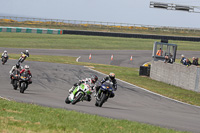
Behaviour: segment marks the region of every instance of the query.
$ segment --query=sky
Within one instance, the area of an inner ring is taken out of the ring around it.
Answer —
[[[150,1],[166,3],[171,3],[184,5],[197,6],[200,8],[200,0],[0,0],[1,5],[0,12],[0,16],[12,16],[25,17],[44,18],[57,19],[72,20],[95,21],[109,22],[124,23],[144,25],[165,26],[175,27],[196,28],[200,28],[200,13],[194,13],[183,11],[177,11],[161,9],[151,8],[149,7]]]

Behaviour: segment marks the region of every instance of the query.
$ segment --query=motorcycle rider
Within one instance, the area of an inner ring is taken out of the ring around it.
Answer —
[[[21,67],[19,63],[18,63],[12,67],[9,73],[10,73],[11,84],[13,84],[13,81],[12,76],[14,71],[16,70],[20,72],[23,68],[22,65]]]
[[[99,78],[95,75],[92,75],[91,78],[87,78],[82,80],[79,80],[79,82],[74,84],[74,85],[69,91],[69,93],[72,93],[75,88],[83,83],[85,83],[89,85],[92,89],[93,91],[94,89],[95,84],[98,79]],[[91,101],[91,95],[87,95],[85,100],[87,101]]]
[[[21,74],[25,72],[29,72],[28,73],[30,77],[29,84],[33,83],[32,82],[31,77],[32,79],[32,75],[29,69],[29,67],[30,66],[26,65],[25,64],[24,69],[21,70],[20,73]]]
[[[27,49],[25,52],[21,52],[22,56],[24,53],[28,58],[29,56],[29,51]]]
[[[6,61],[8,58],[8,54],[6,50],[3,51],[5,52],[3,52],[1,57],[3,62],[3,56],[4,58],[7,54]]]
[[[112,83],[113,83],[113,88],[115,92],[117,89],[117,82],[115,78],[115,74],[111,72],[111,73],[100,81],[100,85],[97,85],[95,88],[96,90],[96,94],[93,95],[96,97],[98,96],[98,92],[101,86],[104,82],[109,81]],[[110,96],[110,98],[113,98],[115,95],[113,92]]]

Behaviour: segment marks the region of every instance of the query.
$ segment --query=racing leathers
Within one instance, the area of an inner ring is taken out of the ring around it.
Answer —
[[[7,52],[3,52],[1,57],[3,61],[3,57],[6,58],[7,61],[8,57],[8,53]]]
[[[9,72],[11,81],[11,84],[13,84],[13,79],[12,78],[13,72],[17,70],[18,71],[20,72],[23,68],[24,67],[20,66],[17,68],[16,64],[15,66],[13,66]]]
[[[69,93],[72,93],[75,88],[83,83],[87,84],[92,88],[90,89],[94,90],[95,83],[93,83],[91,78],[85,78],[87,79],[79,80],[79,82],[74,84],[74,85],[69,91]],[[86,101],[91,101],[91,95],[87,94],[87,96],[85,98]]]
[[[24,53],[28,58],[29,56],[29,52],[28,52],[24,51],[26,52],[21,52],[22,56]]]
[[[96,85],[95,90],[96,88],[96,94],[93,96],[97,96],[98,94],[98,92],[102,84],[107,81],[111,82],[113,85],[114,86],[112,86],[114,91],[118,90],[117,89],[117,82],[115,78],[112,79],[108,76],[107,76],[101,80],[99,85]],[[112,95],[111,93],[110,98],[112,98],[116,95],[112,92]]]

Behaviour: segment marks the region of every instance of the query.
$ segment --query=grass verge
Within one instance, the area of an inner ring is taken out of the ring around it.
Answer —
[[[0,111],[0,132],[5,133],[20,133],[24,132],[31,133],[35,132],[50,133],[104,133],[143,133],[159,133],[163,132],[172,133],[179,133],[179,131],[168,129],[162,128],[155,126],[133,122],[125,120],[118,120],[107,118],[101,117],[96,115],[92,115],[70,111],[62,109],[57,109],[53,108],[43,107],[36,105],[21,103],[17,103],[13,101],[7,101],[0,98],[0,104],[1,102]]]

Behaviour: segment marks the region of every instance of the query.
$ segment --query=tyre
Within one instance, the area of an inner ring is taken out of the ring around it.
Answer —
[[[26,89],[25,84],[27,83],[23,82],[20,88],[20,93],[24,93],[25,89]]]
[[[17,84],[17,80],[14,80],[13,83],[13,89],[16,90],[17,90],[17,86],[18,88]]]
[[[65,101],[66,104],[70,104],[70,99],[69,101],[68,96]]]
[[[99,104],[99,107],[102,107],[103,103],[106,101],[107,97],[105,93],[101,93]]]
[[[95,105],[96,106],[98,106],[98,102],[96,100]]]
[[[80,92],[77,97],[71,102],[73,105],[80,101],[83,96],[82,92],[81,94]]]

